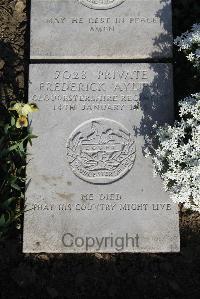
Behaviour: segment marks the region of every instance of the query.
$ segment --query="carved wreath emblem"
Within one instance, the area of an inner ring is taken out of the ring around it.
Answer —
[[[73,131],[68,140],[67,145],[67,158],[73,172],[80,178],[91,183],[98,184],[98,183],[103,184],[112,182],[117,180],[127,173],[133,167],[136,152],[134,139],[125,127],[119,123],[113,120],[102,118],[92,119],[82,124]]]
[[[115,7],[123,3],[126,0],[79,0],[79,2],[88,7],[92,9],[97,9],[101,10],[110,9]]]

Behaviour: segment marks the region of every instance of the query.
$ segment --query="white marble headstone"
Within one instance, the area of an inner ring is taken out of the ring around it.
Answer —
[[[31,0],[31,59],[123,59],[168,58],[172,56],[172,23],[171,0]]]
[[[159,178],[153,178],[151,159],[144,157],[144,149],[152,130],[152,126],[156,121],[161,124],[173,121],[173,101],[172,68],[170,64],[118,64],[70,64],[30,64],[29,93],[29,101],[37,103],[39,107],[39,112],[33,114],[32,119],[33,132],[39,136],[28,149],[30,154],[27,169],[26,209],[24,223],[24,229],[23,252],[78,252],[179,252],[179,234],[178,211],[177,206],[172,203],[167,193],[163,191],[162,183]]]

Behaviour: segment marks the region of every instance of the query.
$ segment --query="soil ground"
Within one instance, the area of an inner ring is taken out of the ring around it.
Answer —
[[[13,229],[4,240],[0,240],[0,299],[15,298],[26,299],[39,298],[43,299],[50,298],[81,298],[149,298],[157,299],[186,298],[200,298],[200,214],[180,210],[181,252],[178,254],[95,254],[69,255],[37,254],[22,254],[22,230]],[[9,100],[17,99],[22,100],[27,98],[27,78],[29,59],[29,0],[0,0],[0,97]],[[198,78],[182,54],[174,52],[174,84],[176,101],[187,95],[198,91]],[[173,0],[173,27],[175,36],[189,29],[192,24],[200,21],[200,3],[196,0]]]

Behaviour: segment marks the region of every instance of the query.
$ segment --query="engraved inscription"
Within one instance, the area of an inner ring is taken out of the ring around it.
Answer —
[[[73,172],[80,178],[88,182],[96,184],[106,184],[117,180],[126,174],[132,167],[134,163],[136,151],[134,138],[123,125],[113,120],[102,118],[97,118],[85,122],[75,129],[70,136],[67,143],[67,158]]]
[[[97,9],[101,10],[110,9],[115,7],[123,3],[126,0],[79,0],[79,2],[88,7],[92,9]]]

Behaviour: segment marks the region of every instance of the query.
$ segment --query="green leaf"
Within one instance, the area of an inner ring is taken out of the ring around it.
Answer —
[[[15,143],[17,144],[11,146],[11,147],[8,148],[9,153],[10,152],[17,149],[19,147],[19,143]]]
[[[20,191],[21,190],[20,186],[16,185],[18,184],[12,183],[11,182],[11,187],[15,189],[16,190]]]
[[[30,138],[28,141],[31,146],[32,146],[32,140]]]
[[[5,226],[6,221],[5,218],[4,214],[2,214],[0,218],[0,227]]]
[[[9,123],[8,125],[7,123],[4,127],[4,131],[6,135],[7,134],[10,127]]]
[[[5,138],[4,136],[0,138],[0,147],[3,142],[4,142]]]
[[[16,121],[14,117],[11,117],[11,124],[13,127],[14,125],[15,127]]]
[[[10,103],[10,107],[13,107],[16,103],[16,101],[11,101]]]
[[[2,205],[3,208],[9,208],[9,206],[17,199],[15,197],[11,197],[7,199],[5,199],[7,200],[3,202]]]
[[[28,137],[32,139],[34,138],[38,138],[38,136],[33,134],[29,134],[29,136]]]
[[[23,143],[23,141],[19,146],[19,150],[22,152],[26,151],[25,150]]]

